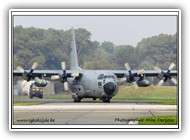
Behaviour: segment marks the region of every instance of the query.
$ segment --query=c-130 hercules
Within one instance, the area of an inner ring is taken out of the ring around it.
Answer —
[[[150,85],[150,82],[144,77],[155,76],[160,78],[158,85],[162,86],[161,85],[168,80],[171,80],[177,86],[177,80],[170,76],[177,76],[177,70],[172,70],[175,66],[174,62],[169,66],[168,70],[162,70],[155,66],[155,70],[131,70],[128,63],[125,63],[126,70],[85,70],[79,67],[77,55],[74,29],[72,27],[72,35],[71,50],[70,54],[71,58],[70,66],[70,70],[66,70],[66,66],[65,62],[61,62],[62,70],[35,70],[38,64],[34,62],[31,70],[25,70],[20,67],[17,67],[17,70],[14,70],[13,73],[14,76],[22,76],[23,80],[29,81],[33,78],[35,80],[34,84],[39,87],[45,87],[47,84],[46,77],[50,77],[52,81],[53,80],[60,80],[64,85],[64,90],[68,91],[70,87],[72,97],[74,100],[74,102],[80,102],[84,98],[92,98],[94,101],[98,98],[104,102],[110,102],[110,99],[117,94],[118,90],[118,82],[126,82],[131,84],[136,87],[140,86],[141,87],[146,87]]]

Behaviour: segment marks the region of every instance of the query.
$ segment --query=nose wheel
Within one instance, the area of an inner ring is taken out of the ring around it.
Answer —
[[[110,98],[104,98],[102,99],[104,103],[110,103]]]
[[[82,97],[81,99],[80,95],[79,97],[77,93],[74,99],[74,102],[81,102]]]

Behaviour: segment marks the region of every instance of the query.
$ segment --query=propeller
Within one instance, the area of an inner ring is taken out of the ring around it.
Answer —
[[[79,73],[75,73],[67,74],[66,71],[66,63],[65,62],[61,62],[61,66],[63,71],[62,74],[57,75],[53,75],[51,76],[51,80],[58,80],[58,79],[64,84],[64,88],[67,92],[69,89],[69,87],[67,77],[79,77]]]
[[[128,77],[127,80],[127,82],[132,83],[133,86],[137,88],[138,86],[134,77],[134,75],[131,71],[131,69],[128,63],[125,63],[125,68],[128,70],[129,74],[127,77]]]
[[[162,71],[159,67],[155,66],[154,69],[158,71],[158,73],[162,74],[161,75],[161,79],[158,84],[158,86],[162,86],[164,83],[165,82],[169,79],[170,80],[172,80],[170,81],[176,85],[177,85],[177,80],[174,78],[170,76],[170,72],[176,65],[173,63],[171,63],[167,71],[167,72]]]
[[[18,66],[16,69],[22,73],[22,77],[23,81],[21,83],[22,88],[24,88],[26,86],[27,82],[28,82],[32,79],[34,79],[33,73],[34,69],[36,69],[38,65],[37,61],[36,63],[35,61],[32,65],[32,66],[29,72],[25,71],[21,66]],[[35,82],[39,83],[40,82],[42,81],[39,81],[39,77],[37,80],[35,77]]]
[[[34,70],[34,68],[35,70],[38,65],[38,63],[36,62],[34,62],[29,73],[26,73],[28,78],[27,77],[27,81],[30,81],[31,78],[35,79],[34,78],[32,74]]]
[[[132,83],[133,86],[137,88],[138,88],[138,85],[134,77],[137,75],[142,75],[144,73],[144,69],[139,70],[135,73],[132,73],[131,69],[128,63],[125,63],[125,65],[126,71],[127,69],[129,74],[125,74],[125,77],[121,78],[120,81],[121,82],[125,82]]]
[[[18,66],[16,69],[22,73],[22,77],[24,81],[25,79],[28,83],[31,79],[34,79],[34,76],[32,75],[34,70],[34,68],[35,70],[38,65],[37,61],[36,63],[35,61],[32,66],[30,71],[28,72],[24,70],[21,66]]]

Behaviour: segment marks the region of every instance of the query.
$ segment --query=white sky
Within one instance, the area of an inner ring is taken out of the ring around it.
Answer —
[[[95,40],[101,42],[106,41],[110,41],[114,43],[116,45],[120,45],[129,44],[135,46],[136,46],[138,42],[142,40],[144,38],[150,37],[154,35],[158,35],[162,33],[167,34],[175,34],[177,29],[176,24],[176,16],[14,16],[14,26],[18,25],[22,25],[24,27],[31,27],[31,26],[39,28],[51,28],[67,30],[71,28],[72,26],[75,28],[84,28],[91,32],[92,36],[91,35],[91,40]]]

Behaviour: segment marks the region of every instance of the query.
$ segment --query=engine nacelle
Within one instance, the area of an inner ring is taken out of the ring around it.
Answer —
[[[150,85],[150,82],[146,79],[141,79],[143,80],[138,80],[137,83],[139,87],[146,87]]]
[[[48,83],[46,80],[42,79],[41,79],[40,83],[36,82],[34,82],[35,86],[40,87],[45,87]]]

